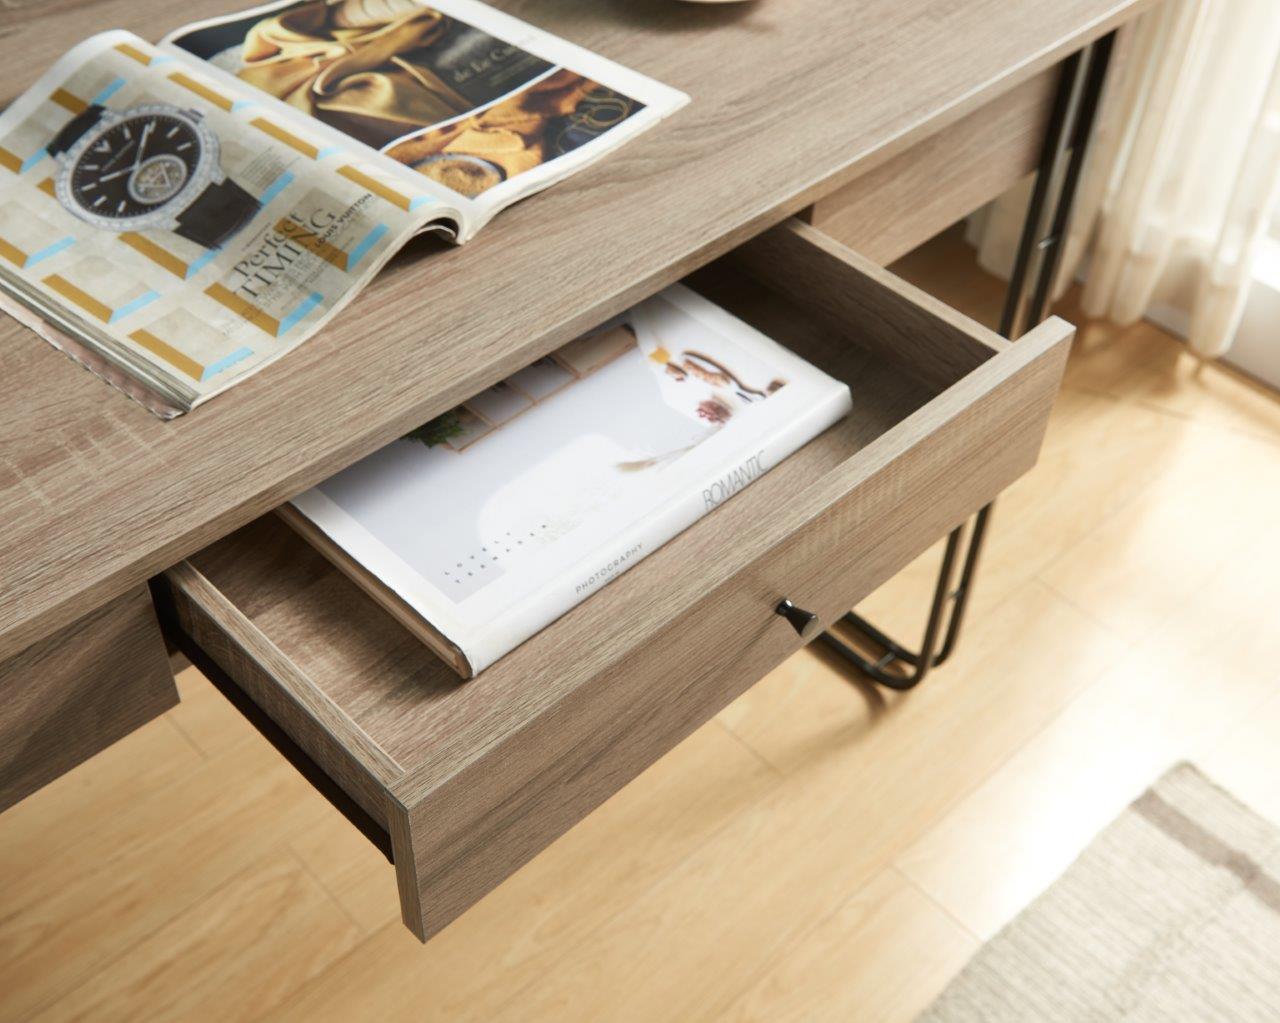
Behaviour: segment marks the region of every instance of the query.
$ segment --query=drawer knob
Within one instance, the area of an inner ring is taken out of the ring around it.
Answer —
[[[775,613],[785,618],[792,626],[802,639],[807,642],[815,638],[821,630],[821,625],[816,615],[795,605],[788,599],[784,599],[775,607]]]

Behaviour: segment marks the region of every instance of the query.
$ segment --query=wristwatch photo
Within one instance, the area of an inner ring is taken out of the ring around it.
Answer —
[[[221,246],[254,216],[261,204],[226,176],[221,166],[218,138],[203,121],[200,112],[162,103],[137,105],[122,111],[111,111],[99,105],[91,105],[65,125],[48,146],[48,152],[60,162],[54,189],[59,202],[75,216],[99,228],[115,231],[168,230],[208,248]]]

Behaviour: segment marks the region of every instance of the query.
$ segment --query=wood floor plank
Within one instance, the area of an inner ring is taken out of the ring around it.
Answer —
[[[875,841],[852,850],[846,837],[833,832],[818,797],[828,787],[789,784],[745,808],[729,826],[576,945],[565,948],[552,971],[529,977],[517,998],[504,1004],[493,1020],[516,1022],[559,1019],[634,1021],[715,1019],[818,919],[860,887],[874,870],[867,860],[875,855]],[[820,831],[830,832],[829,841],[821,841]]]
[[[1193,356],[1186,347],[1152,324],[1143,322],[1122,328],[1101,321],[1087,322],[1078,312],[1078,293],[1072,294],[1058,312],[1072,322],[1081,324],[1064,381],[1066,388],[1089,390],[1144,404],[1160,411],[1280,442],[1280,405],[1275,392],[1222,362],[1205,363]]]
[[[282,1019],[412,1018],[416,1020],[490,1020],[502,1005],[524,1003],[522,992],[546,979],[574,972],[572,953],[618,913],[640,900],[727,823],[780,787],[776,774],[714,721],[705,725],[423,947],[405,931],[398,917],[354,951],[341,967],[293,994],[279,1011]],[[342,871],[313,851],[307,860],[341,901],[348,904],[358,890],[343,883]],[[359,985],[349,982],[354,975],[365,979]]]
[[[1054,721],[897,860],[899,868],[974,932],[987,939],[1069,866],[1091,838],[1174,762],[1190,757],[1212,772],[1213,762],[1200,754],[1222,743],[1232,728],[1247,729],[1248,741],[1237,740],[1257,779],[1240,794],[1274,786],[1275,774],[1266,768],[1271,757],[1256,758],[1259,747],[1280,748],[1280,719],[1253,718],[1258,707],[1280,687],[1280,633],[1248,610],[1280,605],[1280,524],[1265,536],[1254,538],[1253,558],[1225,561],[1189,602],[1111,668]],[[1249,772],[1239,769],[1228,773],[1237,780]]]
[[[1077,544],[1134,501],[1143,490],[1154,483],[1179,438],[1164,416],[1143,407],[1078,392],[1061,394],[1036,470],[1005,491],[995,508],[988,544],[983,548],[982,577],[973,604],[975,615],[982,615],[1015,586],[1035,576],[1056,559],[1066,557]]]
[[[1142,636],[1187,606],[1206,579],[1227,559],[1249,558],[1255,536],[1274,522],[1280,503],[1280,445],[1172,416],[1165,416],[1167,430],[1178,442],[1164,452],[1156,480],[1144,493],[1141,501],[1132,502],[1044,569],[1040,576],[1060,593],[1124,636]]]
[[[1280,679],[1273,670],[1271,677],[1273,695],[1262,705],[1222,736],[1197,753],[1196,762],[1214,781],[1227,788],[1241,800],[1271,820],[1280,821],[1280,745]]]
[[[222,755],[248,741],[261,741],[257,733],[219,691],[193,667],[188,667],[175,677],[180,696],[180,704],[168,713],[168,718],[206,759]]]
[[[914,1020],[979,947],[979,942],[894,869],[886,869],[801,939],[722,1015],[725,1020],[760,1023],[857,1020],[861,1023],[887,1023]]]
[[[255,1019],[260,1009],[332,963],[357,942],[361,933],[353,921],[335,904],[297,858],[282,850],[268,855],[134,945],[84,983],[77,985],[33,1018],[41,1023],[60,1021],[132,1021],[138,1018],[138,1005],[146,1005],[148,1020],[239,1020]]]
[[[1156,408],[1280,443],[1280,404],[1275,401],[1275,392],[1225,364],[1200,362],[1180,346],[1176,358],[1168,369],[1146,364],[1134,391],[1135,399]]]
[[[23,875],[21,885],[0,885],[5,893],[26,888],[40,892],[38,899],[22,897],[16,910],[0,909],[4,940],[0,953],[0,986],[7,1010],[19,1017],[43,1006],[108,966],[121,952],[150,937],[160,927],[216,891],[266,852],[324,814],[336,812],[269,746],[258,756],[250,743],[227,758],[207,761],[150,798],[135,804],[97,829],[97,837],[65,857],[51,852],[45,863]]]
[[[1147,379],[1146,366],[1153,363],[1167,370],[1185,348],[1167,334],[1145,323],[1122,328],[1103,321],[1090,321],[1082,317],[1079,311],[1080,294],[1073,291],[1059,306],[1065,314],[1077,316],[1078,331],[1073,346],[1072,356],[1064,376],[1063,386],[1071,389],[1104,395],[1119,399],[1133,400],[1140,389],[1137,382]]]
[[[1182,443],[1181,426],[1154,409],[1089,392],[1064,391],[1055,405],[1036,469],[1013,484],[998,500],[982,555],[982,569],[969,604],[974,621],[983,619],[1015,590],[1072,549],[1151,486]],[[922,634],[931,591],[940,568],[942,543],[876,591],[858,607],[859,613],[892,635],[916,646]]]
[[[42,890],[32,882],[42,865],[47,867],[52,859],[79,855],[80,848],[93,843],[99,851],[91,855],[102,856],[101,848],[112,844],[99,838],[132,804],[149,799],[201,763],[197,751],[165,715],[142,727],[6,811],[0,819],[0,877],[9,883],[0,883],[0,919],[28,898],[38,898]],[[11,882],[21,877],[21,885]]]
[[[326,816],[314,825],[301,831],[288,845],[367,935],[386,925],[400,922],[401,912],[393,866],[373,844],[341,815],[336,813]]]

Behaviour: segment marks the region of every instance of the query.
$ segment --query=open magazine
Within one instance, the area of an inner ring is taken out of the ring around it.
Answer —
[[[699,295],[677,284],[297,497],[279,513],[465,678],[471,677],[617,577],[848,413],[850,389]]]
[[[683,94],[472,0],[286,0],[178,29],[155,47],[128,32],[105,32],[74,47],[0,117],[0,305],[72,356],[166,418],[187,411],[296,347],[343,307],[412,234],[433,229],[464,243],[502,208],[553,183],[625,142],[688,101]]]

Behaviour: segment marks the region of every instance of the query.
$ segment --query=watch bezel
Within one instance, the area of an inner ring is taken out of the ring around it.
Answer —
[[[87,131],[63,154],[55,183],[55,193],[60,203],[73,215],[95,227],[116,232],[162,229],[173,231],[178,225],[178,218],[206,188],[222,179],[219,140],[197,112],[165,103],[137,104],[121,111],[106,110],[91,130]],[[72,174],[82,155],[103,134],[125,121],[160,115],[178,119],[190,126],[199,140],[200,152],[195,167],[180,190],[168,200],[153,210],[130,217],[111,217],[93,213],[81,205],[72,194]]]

